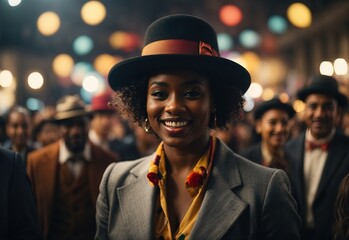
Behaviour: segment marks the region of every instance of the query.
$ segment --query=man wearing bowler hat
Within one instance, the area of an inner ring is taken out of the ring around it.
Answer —
[[[305,106],[304,119],[307,126],[305,133],[287,143],[286,148],[290,157],[289,162],[289,172],[293,190],[293,194],[298,203],[298,207],[299,213],[303,221],[303,239],[329,240],[332,239],[332,230],[334,211],[334,205],[336,196],[341,180],[349,172],[349,138],[345,136],[336,129],[336,122],[338,115],[339,108],[344,107],[347,103],[347,98],[339,92],[337,80],[332,77],[319,75],[313,78],[308,86],[300,90],[297,94],[298,98],[305,102]]]
[[[91,143],[88,139],[89,122],[88,113],[85,109],[85,105],[81,99],[77,96],[66,96],[58,101],[56,108],[56,113],[55,118],[60,127],[62,138],[56,142],[31,153],[28,157],[27,171],[32,181],[33,188],[37,203],[39,218],[45,239],[93,239],[95,232],[95,205],[99,190],[99,184],[104,171],[109,164],[118,160],[114,155]]]

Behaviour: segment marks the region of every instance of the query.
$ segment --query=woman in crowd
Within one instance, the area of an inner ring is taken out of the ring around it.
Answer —
[[[224,127],[241,109],[243,101],[242,95],[250,86],[250,76],[243,67],[234,62],[219,56],[216,34],[213,28],[205,21],[199,18],[187,15],[171,15],[158,20],[149,26],[145,36],[145,44],[141,56],[125,60],[114,66],[109,74],[109,83],[116,94],[113,102],[119,112],[127,115],[136,122],[144,126],[145,131],[155,134],[161,142],[154,154],[134,161],[128,161],[110,165],[104,174],[97,203],[97,228],[96,239],[299,239],[300,220],[296,212],[296,204],[290,193],[288,178],[283,171],[262,167],[247,161],[233,152],[219,140],[209,135],[210,129]]]
[[[275,98],[261,103],[256,107],[254,114],[256,132],[261,135],[261,141],[258,143],[252,146],[244,152],[241,155],[259,164],[269,167],[282,169],[287,171],[287,157],[285,153],[284,146],[289,137],[290,127],[289,121],[295,114],[295,112],[291,105],[281,102],[279,98]]]

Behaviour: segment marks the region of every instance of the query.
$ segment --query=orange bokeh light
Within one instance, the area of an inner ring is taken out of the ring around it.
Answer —
[[[225,25],[230,26],[235,26],[239,24],[242,20],[243,16],[242,11],[237,6],[233,5],[226,5],[222,7],[220,11],[220,19]]]

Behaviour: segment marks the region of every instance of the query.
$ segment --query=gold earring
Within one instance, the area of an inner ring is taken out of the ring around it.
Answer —
[[[144,128],[145,132],[150,133],[151,132],[151,128],[150,124],[148,120],[148,118],[145,119],[145,124]]]

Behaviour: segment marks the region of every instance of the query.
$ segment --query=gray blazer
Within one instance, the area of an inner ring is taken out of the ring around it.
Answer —
[[[234,153],[222,142],[217,141],[217,149],[214,159],[214,164],[203,202],[189,239],[207,239],[211,240],[218,239],[280,239],[284,240],[293,239],[300,239],[299,231],[301,222],[296,210],[296,204],[290,193],[289,181],[287,175],[281,170],[266,168],[249,161]],[[154,154],[138,160],[127,162],[122,162],[110,165],[104,174],[100,187],[100,192],[97,202],[97,211],[96,215],[97,225],[96,239],[127,239],[134,240],[153,239],[152,234],[154,222],[154,207],[155,199],[158,189],[151,186],[146,176],[150,163],[154,158]]]

